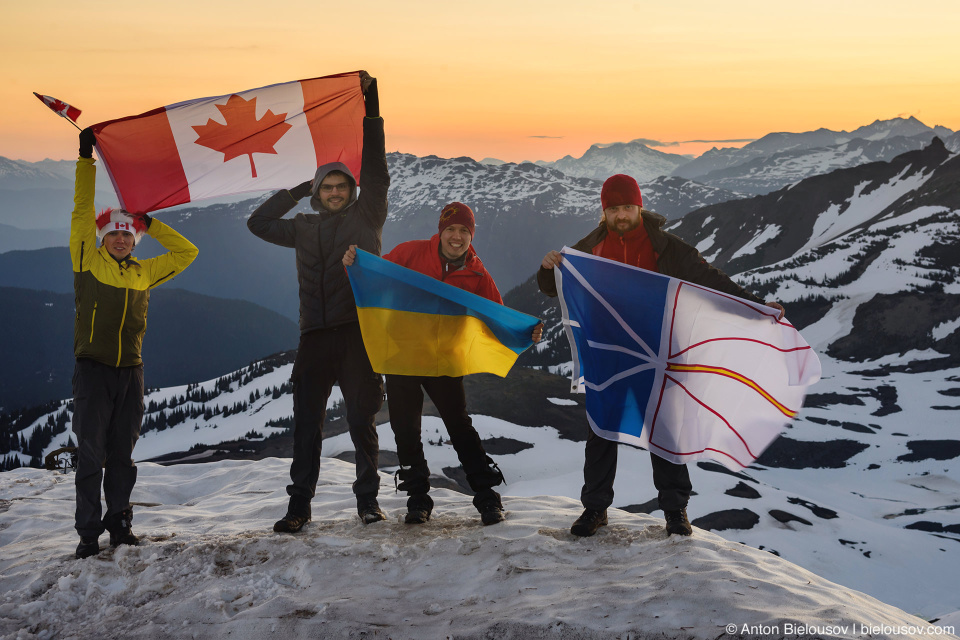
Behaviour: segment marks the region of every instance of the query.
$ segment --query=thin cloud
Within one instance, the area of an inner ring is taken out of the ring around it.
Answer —
[[[665,141],[661,141],[641,138],[632,140],[632,142],[640,143],[650,147],[673,147],[689,143],[734,143],[751,142],[756,140],[755,138],[747,139],[706,140]]]
[[[730,143],[751,142],[757,140],[756,138],[751,138],[747,139],[737,139],[715,140],[692,140],[682,141],[682,143]]]
[[[531,135],[527,137],[529,138],[544,139],[562,139],[565,137],[563,136],[558,136],[536,135]]]
[[[632,140],[632,142],[643,144],[647,146],[654,147],[663,147],[676,146],[680,143],[676,142],[665,142],[649,139],[640,138]]]

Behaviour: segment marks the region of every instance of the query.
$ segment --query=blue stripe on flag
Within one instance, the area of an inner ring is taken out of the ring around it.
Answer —
[[[447,284],[428,276],[385,260],[358,248],[356,261],[348,270],[357,306],[391,309],[419,313],[454,316],[472,316],[482,320],[504,346],[519,354],[531,345],[530,337],[533,327],[539,323],[538,319],[482,297]]]
[[[586,400],[587,414],[600,429],[640,437],[648,404],[657,400],[652,394],[657,371],[650,365],[659,359],[665,305],[670,279],[661,275],[588,255],[565,252],[561,263],[563,296],[566,314],[572,322],[568,330],[575,341],[580,373],[587,387]],[[589,283],[629,283],[628,286],[604,286],[602,295]]]

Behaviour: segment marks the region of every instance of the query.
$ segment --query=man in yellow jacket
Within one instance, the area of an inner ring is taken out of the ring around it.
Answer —
[[[132,511],[129,499],[138,473],[131,454],[140,432],[144,410],[144,384],[141,354],[150,290],[184,270],[199,255],[196,247],[168,226],[146,215],[134,215],[121,210],[107,209],[97,217],[94,206],[96,168],[91,154],[96,140],[89,127],[80,133],[80,151],[76,169],[75,202],[71,224],[70,250],[74,273],[76,313],[74,342],[76,363],[73,379],[74,408],[72,427],[77,439],[76,508],[76,527],[81,539],[75,555],[80,559],[99,553],[99,536],[107,529],[111,545],[138,544],[139,540],[131,531]],[[169,251],[157,257],[139,261],[130,254],[145,232]],[[107,509],[101,520],[101,481]]]

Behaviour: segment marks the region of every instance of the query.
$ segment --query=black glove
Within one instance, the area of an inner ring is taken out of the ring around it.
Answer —
[[[288,190],[293,198],[298,201],[311,194],[311,189],[312,181],[308,180]]]
[[[149,214],[143,213],[145,214],[141,214],[141,216],[148,231],[150,227],[152,222],[152,218]]]
[[[79,156],[83,158],[92,158],[93,147],[96,143],[96,139],[91,128],[88,127],[80,132],[79,137]]]
[[[365,113],[366,117],[375,118],[380,116],[379,101],[377,85],[377,79],[372,77],[372,81],[364,94],[365,104]]]

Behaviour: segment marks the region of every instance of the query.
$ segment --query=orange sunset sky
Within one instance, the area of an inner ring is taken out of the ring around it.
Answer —
[[[28,160],[76,158],[76,130],[44,107],[30,92],[52,95],[82,109],[81,127],[193,98],[224,94],[279,82],[363,69],[378,77],[389,151],[521,161],[583,155],[590,144],[646,139],[668,142],[697,140],[718,141],[659,147],[664,151],[699,154],[713,146],[735,146],[773,131],[850,130],[879,119],[913,115],[927,124],[960,129],[960,7],[956,0],[902,2],[847,0],[793,2],[689,0],[685,2],[528,0],[335,2],[288,0],[168,0],[162,3],[95,1],[59,3],[2,0],[0,27],[0,156]]]

